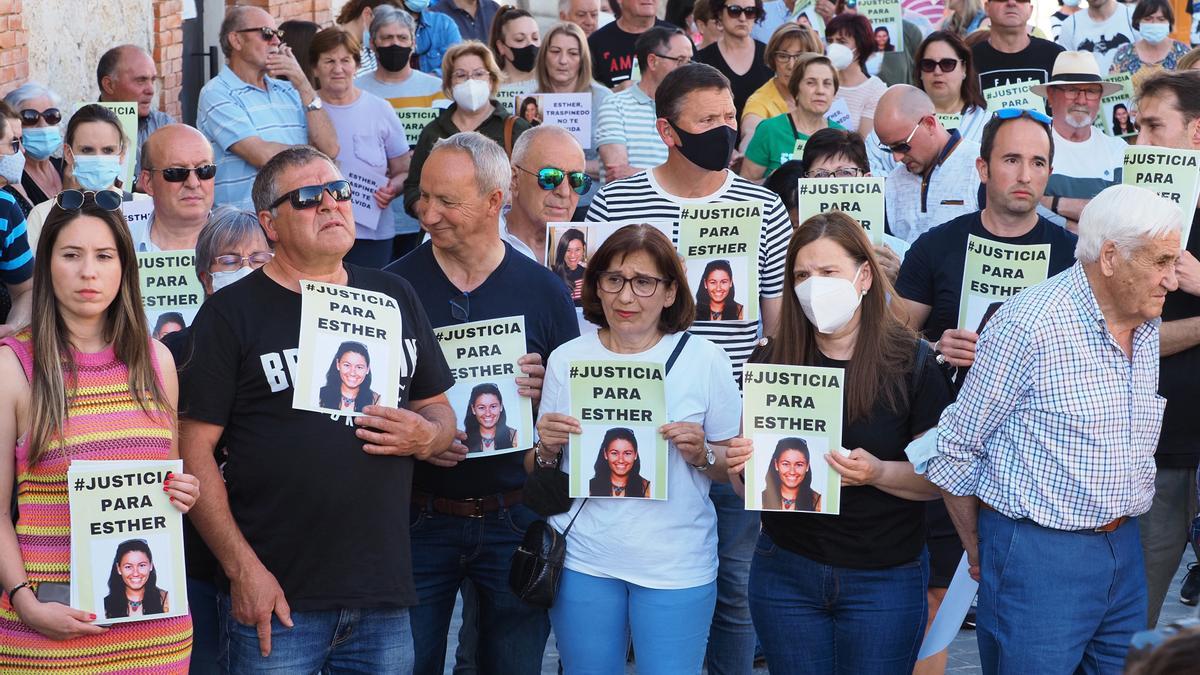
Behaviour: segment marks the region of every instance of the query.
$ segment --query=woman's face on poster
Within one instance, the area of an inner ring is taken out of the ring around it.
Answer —
[[[781,483],[789,489],[795,489],[799,487],[808,471],[809,463],[804,454],[796,450],[786,450],[776,459],[775,467],[780,477]]]
[[[1114,112],[1115,116],[1119,123],[1124,124],[1128,121],[1129,117],[1129,113],[1127,109],[1123,107],[1117,107]]]
[[[357,389],[371,370],[366,359],[360,354],[348,351],[340,356],[337,364],[339,375],[343,385],[351,389]]]
[[[482,429],[495,429],[500,416],[503,411],[503,406],[498,397],[491,394],[483,394],[478,396],[472,406],[472,411],[477,421]]]
[[[573,239],[568,244],[564,259],[568,267],[573,270],[578,268],[583,258],[585,249],[584,242],[578,239]]]
[[[708,293],[713,303],[724,303],[728,297],[732,284],[732,280],[729,274],[721,269],[713,269],[707,276],[703,282]]]
[[[627,476],[632,469],[634,463],[638,457],[637,451],[631,443],[623,439],[614,439],[609,445],[605,454],[612,476]]]
[[[140,551],[130,551],[123,555],[117,567],[117,571],[126,587],[133,590],[140,590],[146,585],[149,576],[153,569],[153,565],[146,554]]]

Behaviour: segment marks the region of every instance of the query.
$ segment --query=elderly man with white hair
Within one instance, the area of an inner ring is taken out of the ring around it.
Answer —
[[[582,195],[588,192],[593,182],[586,172],[586,162],[583,149],[570,133],[559,125],[541,125],[526,132],[515,142],[512,157],[512,206],[507,216],[502,237],[519,252],[544,264],[546,256],[546,227],[549,222],[570,221]]]
[[[1137,518],[1150,508],[1154,493],[1155,455],[1165,401],[1158,394],[1160,316],[1167,293],[1176,289],[1182,213],[1175,204],[1139,187],[1119,185],[1101,191],[1082,212],[1075,266],[1005,302],[979,338],[976,360],[955,403],[944,410],[937,433],[937,455],[929,461],[928,477],[944,491],[946,503],[968,554],[972,575],[980,581],[977,634],[984,673],[1079,672],[1120,672],[1133,633],[1145,627],[1146,585]]]

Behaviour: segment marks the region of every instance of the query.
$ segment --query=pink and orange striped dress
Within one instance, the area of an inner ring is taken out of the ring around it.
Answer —
[[[94,354],[74,353],[78,369],[78,383],[67,391],[68,416],[63,435],[53,441],[36,466],[28,466],[28,436],[16,448],[17,497],[19,514],[16,533],[27,576],[32,582],[70,582],[70,522],[66,471],[72,460],[169,460],[172,430],[167,414],[146,415],[130,393],[127,368],[110,349]],[[192,624],[189,616],[149,620],[115,625],[104,634],[63,641],[50,640],[20,622],[7,597],[0,600],[0,673],[187,673],[192,641]],[[0,340],[0,344],[13,348],[29,378],[33,363],[31,336],[28,329],[14,337]]]

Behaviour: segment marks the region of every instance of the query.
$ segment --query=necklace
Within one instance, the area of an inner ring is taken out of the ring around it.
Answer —
[[[482,446],[486,448],[492,448],[495,444],[495,437],[481,437]]]
[[[349,407],[354,405],[356,401],[356,397],[346,397],[345,395],[341,395],[341,407],[344,408]]]
[[[786,510],[794,510],[796,506],[796,500],[794,499],[782,498],[783,508]]]
[[[626,489],[625,485],[617,486],[619,485],[612,484],[612,490],[613,496],[621,497],[625,496]]]
[[[714,312],[710,310],[710,320],[714,321],[721,320],[723,312]]]
[[[137,601],[129,600],[128,603],[131,611],[136,611],[140,608],[144,601]]]

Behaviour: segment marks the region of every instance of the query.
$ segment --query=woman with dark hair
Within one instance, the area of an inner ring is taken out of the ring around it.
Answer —
[[[1127,106],[1123,103],[1118,103],[1114,105],[1112,112],[1112,118],[1111,135],[1116,136],[1123,136],[1138,133],[1139,129],[1132,119]]]
[[[778,329],[750,358],[750,362],[839,368],[843,371],[844,401],[840,447],[853,449],[846,456],[832,448],[820,459],[841,477],[840,515],[833,519],[821,514],[765,512],[749,578],[749,603],[770,672],[776,673],[825,673],[835,669],[851,673],[912,673],[925,627],[929,565],[925,542],[925,501],[936,499],[941,491],[915,472],[904,451],[909,443],[936,425],[942,409],[950,402],[951,393],[931,350],[891,312],[889,298],[895,297],[861,225],[846,214],[836,211],[810,217],[794,232],[785,261],[795,291],[784,295]],[[733,486],[744,493],[743,471],[753,449],[736,443],[727,452]],[[796,636],[827,635],[796,650]],[[827,593],[829,582],[839,587],[836,596]],[[869,636],[870,649],[863,649],[863,636]]]
[[[651,496],[650,481],[641,476],[641,464],[637,440],[632,430],[627,428],[613,428],[606,432],[600,446],[598,455],[594,464],[594,476],[589,483],[589,495],[600,497],[624,497],[645,498]]]
[[[870,20],[862,14],[842,13],[827,22],[825,34],[828,45],[826,53],[837,72],[840,85],[836,99],[844,101],[849,113],[847,128],[865,137],[872,132],[875,107],[878,100],[887,89],[887,85],[877,76],[869,75],[866,62],[876,50]]]
[[[525,94],[535,90],[537,83],[534,71],[541,40],[538,24],[528,11],[511,5],[503,5],[493,18],[488,46],[494,55],[501,72],[501,92],[508,94],[508,103],[512,102],[512,94]]]
[[[765,479],[766,487],[762,493],[762,508],[772,510],[805,511],[820,511],[822,507],[822,495],[812,489],[811,455],[807,444],[802,438],[788,437],[778,441],[767,470]]]
[[[539,110],[537,97],[529,96],[522,101],[520,111],[521,117],[527,121],[532,126],[538,126],[541,122],[541,116]]]
[[[502,396],[497,386],[492,383],[484,383],[475,386],[471,391],[464,420],[466,438],[465,443],[468,453],[489,452],[516,447],[518,438],[517,430],[508,426]]]
[[[188,326],[181,313],[172,311],[173,312],[166,312],[158,316],[151,335],[156,339],[162,339],[165,335],[182,330]]]
[[[72,460],[129,461],[178,459],[175,409],[178,389],[175,361],[164,346],[150,338],[139,289],[137,263],[131,234],[118,208],[121,199],[116,193],[67,191],[60,194],[48,216],[34,259],[32,326],[0,342],[0,475],[0,585],[7,591],[0,612],[0,672],[40,671],[186,673],[192,644],[192,621],[187,615],[125,623],[103,628],[93,624],[97,616],[48,599],[71,583],[71,527],[68,470]],[[192,475],[167,473],[164,490],[177,510],[187,513],[199,495],[199,481]],[[15,523],[11,510],[14,494],[18,513]],[[103,392],[101,406],[95,392]]]
[[[881,52],[885,52],[894,51],[895,48],[890,39],[890,34],[887,26],[879,26],[874,32],[876,51]]]
[[[381,396],[370,389],[372,380],[369,351],[362,343],[347,341],[340,344],[326,375],[326,384],[319,389],[319,404],[321,408],[360,412],[368,405],[375,405]]]
[[[696,321],[742,320],[744,311],[743,305],[734,301],[736,295],[732,269],[728,260],[712,260],[706,265],[696,292]]]
[[[150,548],[143,539],[125,540],[117,547],[108,580],[109,593],[104,599],[105,617],[111,619],[169,613],[168,592],[157,587],[157,575]]]
[[[315,35],[321,30],[321,26],[315,22],[303,20],[288,20],[279,24],[278,28],[283,34],[281,41],[290,48],[309,83],[315,88],[317,84],[314,74],[313,65],[313,59],[310,53],[310,46]]]
[[[1175,70],[1179,59],[1188,53],[1190,46],[1170,37],[1175,17],[1174,9],[1170,0],[1138,0],[1130,20],[1139,39],[1131,43],[1123,44],[1114,51],[1110,74],[1127,73],[1134,76],[1133,84],[1135,91],[1147,75],[1164,70]]]
[[[569,291],[576,306],[581,306],[583,281],[586,268],[585,260],[587,255],[586,248],[586,241],[582,231],[575,228],[569,228],[561,235],[556,250],[552,271],[561,278]]]
[[[698,51],[694,60],[713,66],[728,78],[733,96],[737,119],[741,118],[743,109],[749,97],[772,77],[772,72],[765,62],[766,45],[752,38],[751,32],[755,24],[763,20],[763,0],[712,0],[712,12],[722,28],[721,36],[712,44]]]

